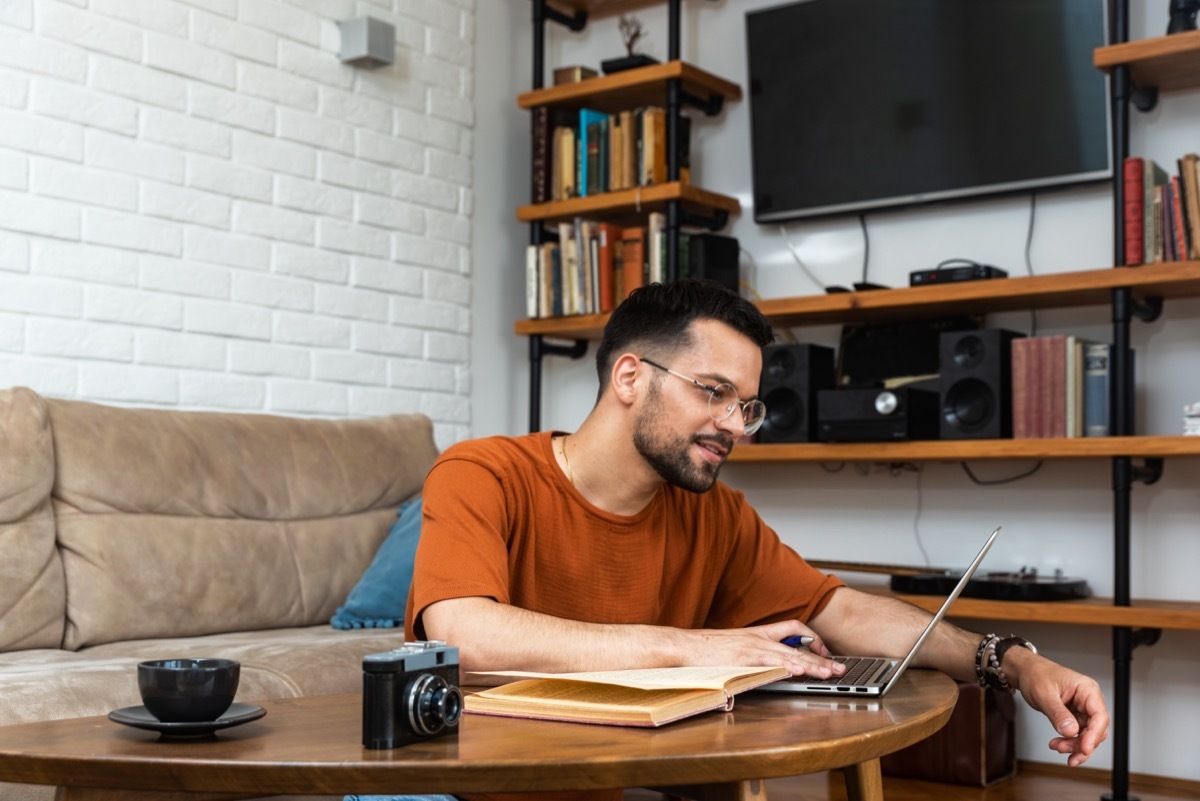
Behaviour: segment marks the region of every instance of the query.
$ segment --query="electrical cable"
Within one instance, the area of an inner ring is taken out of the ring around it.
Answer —
[[[808,279],[819,289],[824,291],[825,284],[816,277],[807,266],[799,254],[797,249],[791,240],[785,225],[781,225],[779,228],[781,235],[784,239],[788,249],[797,264]]]
[[[960,466],[972,482],[981,486],[992,486],[1012,483],[1030,476],[1038,472],[1043,465],[1043,460],[1038,460],[1036,464],[1030,469],[1022,473],[1012,476],[999,479],[980,479],[970,468],[966,461],[960,462]]]
[[[1032,266],[1031,253],[1034,229],[1037,196],[1035,192],[1030,192],[1030,198],[1029,219],[1028,223],[1024,253],[1027,274],[1031,277],[1034,275]],[[1030,336],[1036,336],[1038,326],[1036,309],[1030,308]]]

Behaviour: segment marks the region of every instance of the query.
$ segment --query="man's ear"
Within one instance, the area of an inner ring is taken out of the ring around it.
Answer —
[[[637,395],[637,380],[640,373],[639,368],[642,361],[629,352],[620,356],[613,365],[611,376],[611,386],[617,399],[627,405],[632,404]]]

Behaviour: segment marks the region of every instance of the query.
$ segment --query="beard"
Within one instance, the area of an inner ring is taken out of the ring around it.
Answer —
[[[716,483],[722,463],[696,465],[688,452],[692,444],[708,441],[718,444],[728,453],[733,447],[732,437],[720,434],[710,435],[676,436],[655,433],[663,429],[663,421],[669,417],[661,412],[661,404],[653,403],[653,409],[640,415],[634,424],[633,443],[638,452],[664,481],[671,485],[698,494],[706,492]],[[649,400],[656,401],[659,393],[652,388]]]

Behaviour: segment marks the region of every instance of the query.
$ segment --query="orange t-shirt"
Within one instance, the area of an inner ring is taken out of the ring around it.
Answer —
[[[612,514],[591,505],[564,477],[552,454],[551,431],[517,437],[494,437],[463,442],[446,449],[428,474],[423,491],[423,521],[405,620],[407,640],[426,638],[420,615],[431,603],[452,598],[479,596],[561,618],[586,622],[644,624],[688,628],[737,628],[795,618],[807,622],[844,583],[811,567],[769,528],[738,492],[719,482],[703,495],[664,485],[644,511],[629,517]],[[541,798],[620,799],[620,791],[527,795]]]
[[[811,567],[769,528],[739,493],[720,482],[702,495],[665,485],[644,511],[629,517],[612,514],[593,506],[573,488],[556,463],[551,450],[551,431],[514,438],[494,437],[461,443],[446,450],[432,468],[423,487],[423,522],[406,616],[406,637],[424,638],[420,615],[432,603],[450,598],[477,596],[566,619],[589,622],[643,624],[690,628],[736,628],[794,618],[807,622],[843,582]]]

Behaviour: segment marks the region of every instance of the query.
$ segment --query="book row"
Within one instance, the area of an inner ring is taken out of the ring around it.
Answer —
[[[1176,161],[1177,171],[1173,174],[1151,158],[1127,157],[1123,165],[1125,256],[1125,265],[1138,265],[1200,258],[1200,156],[1190,152]]]
[[[654,105],[609,114],[591,109],[567,109],[540,107],[533,110],[532,199],[534,203],[563,200],[667,182],[667,117],[665,109]],[[689,180],[690,119],[682,115],[679,119],[678,143],[681,182]]]
[[[1111,344],[1089,342],[1072,335],[1055,335],[1013,339],[1011,347],[1012,438],[1034,438],[1108,436],[1112,434],[1111,415]]]
[[[555,225],[557,240],[528,245],[526,251],[526,314],[532,318],[608,313],[633,290],[647,283],[664,281],[666,277],[667,249],[666,217],[661,211],[647,214],[647,224],[643,226],[620,226],[614,223],[580,218]],[[737,289],[738,242],[735,238],[717,235],[679,232],[678,278],[707,277]]]

